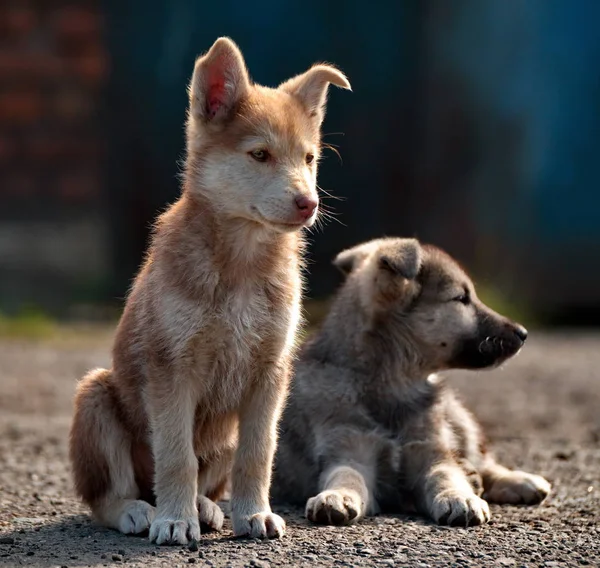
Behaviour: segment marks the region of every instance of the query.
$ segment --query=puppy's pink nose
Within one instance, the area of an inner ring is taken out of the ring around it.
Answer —
[[[300,216],[305,219],[309,219],[312,215],[318,205],[319,202],[304,195],[298,195],[295,200],[299,211]]]

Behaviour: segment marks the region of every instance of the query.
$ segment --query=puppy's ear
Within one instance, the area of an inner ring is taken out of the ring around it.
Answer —
[[[419,272],[422,262],[422,250],[419,242],[415,239],[403,239],[399,244],[382,253],[379,259],[379,267],[384,270],[408,280],[414,280]]]
[[[328,88],[330,83],[345,89],[351,90],[350,83],[344,74],[333,66],[325,64],[318,64],[302,74],[292,78],[280,85],[279,88],[297,98],[302,103],[310,117],[317,121],[320,126],[325,116],[325,106]]]
[[[333,261],[333,264],[345,275],[349,274],[364,260],[371,254],[376,247],[375,243],[373,242],[367,242],[345,250],[338,254]]]
[[[191,116],[197,120],[207,123],[217,124],[228,118],[248,92],[250,85],[250,81],[243,57],[240,50],[232,40],[226,37],[220,37],[213,45],[207,53],[196,60],[195,67],[189,90]]]

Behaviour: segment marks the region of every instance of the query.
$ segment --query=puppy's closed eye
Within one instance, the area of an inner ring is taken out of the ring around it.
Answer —
[[[452,301],[457,302],[459,302],[465,305],[466,305],[470,304],[471,300],[469,294],[464,294],[464,293],[460,295],[453,298]]]

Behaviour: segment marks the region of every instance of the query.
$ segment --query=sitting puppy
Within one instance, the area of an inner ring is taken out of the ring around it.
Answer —
[[[488,502],[536,504],[549,494],[550,484],[540,476],[508,469],[498,464],[485,448],[482,433],[474,418],[433,373],[451,368],[476,369],[496,367],[521,350],[528,331],[491,310],[477,298],[472,281],[451,257],[433,246],[422,245],[414,239],[387,238],[368,242],[340,253],[333,263],[347,275],[321,330],[304,347],[296,367],[296,379],[282,423],[272,491],[275,501],[306,502],[307,519],[320,523],[340,525],[354,522],[375,511],[393,512],[418,510],[440,524],[477,525],[490,520]]]

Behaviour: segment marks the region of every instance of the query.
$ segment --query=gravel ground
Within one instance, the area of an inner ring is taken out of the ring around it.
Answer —
[[[492,507],[492,521],[486,526],[467,529],[438,527],[412,516],[379,516],[348,528],[310,527],[297,509],[278,509],[288,522],[288,532],[282,541],[264,542],[232,539],[229,523],[222,533],[203,535],[197,549],[156,547],[142,537],[129,537],[95,526],[72,493],[66,446],[74,381],[92,366],[108,365],[109,336],[40,342],[0,340],[0,566],[106,566],[124,563],[134,566],[285,566],[600,566],[600,383],[597,370],[600,366],[600,334],[534,334],[523,353],[501,370],[485,373],[454,373],[450,379],[485,426],[494,450],[505,464],[545,475],[553,484],[553,495],[540,507]]]

